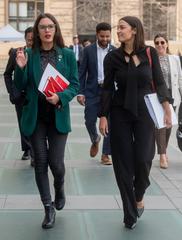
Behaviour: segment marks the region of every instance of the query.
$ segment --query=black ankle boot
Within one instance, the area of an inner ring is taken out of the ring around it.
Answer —
[[[55,189],[55,199],[54,204],[56,209],[59,210],[63,209],[64,206],[66,201],[64,189],[64,186],[63,186],[59,189]]]
[[[54,227],[55,219],[56,212],[55,211],[53,204],[49,204],[51,205],[46,205],[44,206],[45,210],[45,215],[44,219],[42,223],[42,228],[47,229],[53,228]]]

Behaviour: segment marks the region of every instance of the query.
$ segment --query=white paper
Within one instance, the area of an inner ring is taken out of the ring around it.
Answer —
[[[39,91],[43,93],[43,92],[45,85],[46,84],[49,77],[53,77],[55,80],[56,76],[60,76],[60,78],[62,78],[69,86],[69,81],[59,72],[50,64],[48,63],[45,69],[39,84],[38,89]]]
[[[164,110],[161,103],[159,101],[156,93],[152,93],[154,94],[148,94],[144,96],[144,99],[150,115],[153,120],[155,124],[155,125],[158,129],[166,127],[166,125],[164,123]],[[177,118],[173,108],[171,104],[170,105],[172,121],[172,125],[174,125],[178,124]]]

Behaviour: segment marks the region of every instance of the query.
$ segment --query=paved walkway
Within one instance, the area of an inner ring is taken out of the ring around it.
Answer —
[[[113,173],[112,166],[103,166],[99,164],[100,154],[92,160],[89,156],[90,141],[84,125],[83,114],[83,108],[77,104],[75,100],[71,104],[72,127],[73,131],[70,135],[68,141],[65,160],[66,164],[66,185],[67,201],[64,210],[57,213],[55,228],[47,231],[41,228],[41,224],[43,216],[43,212],[34,178],[34,173],[28,161],[20,161],[22,153],[20,149],[19,133],[14,108],[9,102],[2,79],[1,77],[0,86],[0,240],[68,240],[122,240],[177,240],[181,239],[182,223],[182,154],[178,149],[176,145],[175,134],[175,129],[170,140],[170,144],[168,154],[170,162],[170,167],[166,170],[159,170],[157,156],[154,158],[151,174],[151,185],[147,191],[145,199],[145,212],[142,217],[138,222],[136,229],[130,231],[124,228],[122,222],[123,215],[121,202]]]

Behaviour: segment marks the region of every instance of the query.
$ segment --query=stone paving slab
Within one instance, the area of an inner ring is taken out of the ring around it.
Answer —
[[[84,240],[89,239],[85,225],[82,213],[77,211],[73,212],[65,212],[57,213],[55,228],[48,231],[41,229],[42,215],[42,211],[0,211],[0,239],[3,240],[44,240],[69,240],[73,239]]]
[[[66,204],[64,210],[92,210],[96,209],[101,210],[106,210],[123,209],[121,199],[119,195],[86,195],[80,196],[72,195],[74,196],[67,195],[67,199]],[[39,195],[17,195],[13,194],[15,195],[5,195],[4,197],[0,197],[0,202],[2,199],[2,204],[0,207],[2,209],[17,209],[21,210],[36,209],[42,209],[42,204],[41,204]],[[148,210],[169,210],[174,209],[176,208],[166,196],[146,196],[145,199],[145,209]],[[182,208],[182,204],[178,206],[178,208]],[[176,200],[177,202],[177,197]]]
[[[72,167],[74,166],[67,167],[67,163],[66,166],[65,189],[67,194],[70,195],[74,194],[81,195],[107,195],[111,194],[112,195],[119,194],[119,191],[116,185],[112,168],[107,169],[103,167],[99,168],[94,166],[90,164],[80,168],[78,166]],[[11,161],[9,164],[13,168],[0,168],[0,194],[29,194],[27,193],[33,194],[37,193],[37,189],[34,178],[34,173],[33,169],[30,165],[30,161],[22,161],[18,160],[20,165],[13,167]],[[163,193],[162,191],[152,178],[151,181],[151,186],[147,190],[146,195],[162,195]],[[49,170],[49,176],[51,180],[51,184],[50,185],[53,189],[52,179],[52,175]]]
[[[161,210],[146,211],[142,218],[138,222],[136,228],[132,231],[125,229],[122,222],[123,215],[119,210],[107,211],[91,211],[87,210],[81,211],[64,210],[60,212],[57,212],[55,225],[54,229],[46,230],[41,229],[42,215],[42,211],[35,210],[33,211],[10,211],[4,210],[0,212],[0,226],[1,240],[42,240],[48,239],[49,240],[70,240],[74,239],[83,240],[124,240],[177,240],[181,239],[182,220],[181,215],[175,210],[171,210],[167,211]]]
[[[113,212],[106,211],[101,214],[97,212],[90,211],[85,213],[88,223],[89,228],[88,233],[92,236],[91,239],[96,240],[104,239],[107,240],[114,239],[112,240],[117,240],[121,239],[125,240],[139,240],[143,239],[148,240],[177,240],[181,238],[182,219],[180,214],[174,210],[165,211],[157,210],[159,211],[146,211],[142,218],[138,220],[137,227],[132,231],[128,230],[123,227],[121,214],[117,211]]]
[[[176,240],[181,239],[182,219],[182,154],[177,146],[175,134],[177,127],[173,127],[172,133],[169,144],[168,153],[170,168],[162,171],[159,167],[158,155],[156,153],[153,163],[151,174],[151,186],[147,189],[145,199],[145,212],[137,224],[137,228],[133,231],[129,231],[123,228],[122,219],[123,218],[122,205],[112,168],[112,166],[104,166],[100,164],[101,148],[97,157],[92,159],[89,155],[90,141],[85,128],[83,114],[84,108],[77,103],[75,99],[71,102],[71,115],[73,132],[69,136],[66,151],[65,163],[66,167],[66,177],[65,186],[67,198],[65,209],[61,212],[57,212],[56,224],[54,229],[47,231],[42,230],[40,225],[43,217],[42,207],[35,182],[33,170],[30,166],[30,161],[20,161],[22,153],[20,147],[19,131],[14,106],[9,103],[9,99],[2,81],[0,81],[0,240],[27,240],[31,239],[40,240],[58,240],[56,239],[69,240],[75,239],[82,240],[117,240],[121,239],[126,240]],[[54,192],[52,185],[53,180],[50,173],[51,191],[53,195]]]

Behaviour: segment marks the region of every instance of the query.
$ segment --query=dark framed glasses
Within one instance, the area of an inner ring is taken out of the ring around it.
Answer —
[[[44,31],[49,30],[50,31],[54,31],[55,27],[55,24],[51,24],[47,25],[39,25],[38,27],[40,31]]]
[[[155,45],[160,45],[158,44],[164,45],[165,43],[165,41],[155,41]]]

